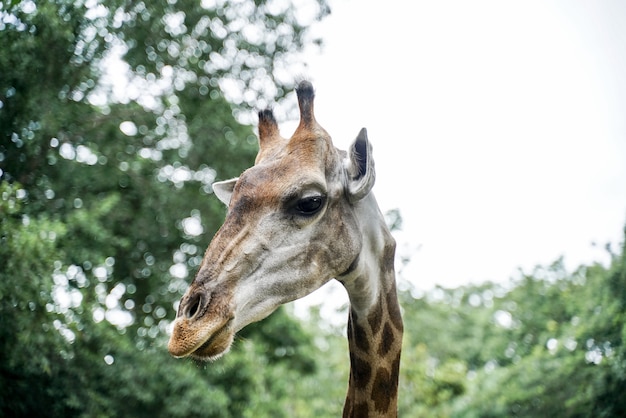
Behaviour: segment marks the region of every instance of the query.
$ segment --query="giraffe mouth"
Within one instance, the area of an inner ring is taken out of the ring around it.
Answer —
[[[203,326],[199,324],[191,322],[185,318],[178,318],[174,323],[168,346],[168,351],[175,357],[181,358],[190,356],[199,360],[212,360],[216,359],[228,351],[234,339],[235,332],[232,325],[234,318],[227,319],[221,325],[217,324],[217,330],[215,326],[207,325]]]
[[[231,327],[232,319],[227,322],[215,332],[207,335],[207,339],[199,345],[199,347],[193,350],[189,355],[198,360],[215,360],[228,352],[234,340],[234,336],[235,334]]]

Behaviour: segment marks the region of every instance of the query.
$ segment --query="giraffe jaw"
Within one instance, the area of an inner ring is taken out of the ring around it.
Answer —
[[[191,353],[191,357],[200,360],[215,360],[228,352],[233,342],[235,334],[229,329],[228,322],[224,327],[220,328],[217,332],[212,335],[199,347]]]
[[[215,360],[228,352],[234,340],[235,332],[232,326],[233,320],[229,319],[217,326],[207,327],[198,327],[191,323],[185,318],[178,318],[174,323],[171,337],[167,348],[172,356],[179,358],[190,356],[199,360]]]

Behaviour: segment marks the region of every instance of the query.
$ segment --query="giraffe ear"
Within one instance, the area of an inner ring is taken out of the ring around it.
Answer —
[[[348,195],[351,202],[355,202],[365,197],[371,190],[375,182],[375,174],[374,161],[372,155],[372,147],[368,139],[366,129],[362,128],[357,137],[350,147],[349,156],[347,160],[348,188]]]
[[[228,206],[236,183],[239,178],[234,178],[232,179],[213,183],[212,186],[214,192],[218,199],[222,202],[227,206]]]

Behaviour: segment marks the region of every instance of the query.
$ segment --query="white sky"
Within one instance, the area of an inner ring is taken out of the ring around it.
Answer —
[[[340,148],[346,148],[362,126],[367,127],[374,149],[377,172],[376,194],[383,211],[399,207],[404,220],[404,231],[397,235],[400,253],[415,252],[403,276],[423,290],[438,284],[448,287],[487,280],[506,281],[521,268],[529,272],[536,264],[549,264],[562,254],[569,269],[589,261],[607,261],[604,244],[611,241],[616,249],[622,241],[626,209],[626,1],[463,1],[333,0],[331,16],[316,28],[326,41],[322,52],[304,54],[309,67],[306,76],[316,87],[316,116]],[[327,298],[328,288],[309,299],[309,303]]]

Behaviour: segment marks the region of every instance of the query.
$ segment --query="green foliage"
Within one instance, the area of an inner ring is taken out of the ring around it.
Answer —
[[[54,388],[47,386],[50,375],[60,372],[69,346],[57,330],[63,317],[55,312],[50,312],[55,302],[51,291],[54,285],[50,273],[51,266],[60,253],[56,240],[65,233],[64,225],[50,220],[44,215],[36,219],[20,216],[26,191],[17,183],[10,185],[3,182],[0,186],[0,377],[2,389],[0,400],[0,410],[20,414],[30,405],[42,404],[55,396]],[[31,388],[29,380],[41,377],[41,384]]]
[[[285,404],[270,402],[286,390],[257,372],[258,365],[281,368],[295,380],[316,370],[311,338],[291,317],[280,311],[265,325],[251,331],[258,345],[238,344],[220,365],[200,365],[171,358],[164,346],[175,305],[200,262],[204,248],[223,219],[224,207],[212,195],[211,184],[215,179],[233,177],[252,164],[257,146],[251,127],[239,124],[219,85],[233,78],[244,82],[235,86],[248,101],[261,104],[282,95],[282,84],[271,83],[271,71],[310,40],[292,8],[278,10],[263,2],[220,2],[204,7],[205,2],[90,2],[59,0],[46,2],[14,1],[0,8],[0,214],[0,416],[168,416],[244,416],[254,413],[287,417]],[[135,85],[119,95],[107,80],[111,57],[121,55],[130,68],[114,75]],[[255,36],[240,27],[246,19],[258,28],[275,27],[278,31],[261,31]],[[263,87],[246,85],[265,74]],[[323,2],[315,19],[327,14]]]
[[[506,286],[490,283],[447,289],[440,288],[415,298],[409,292],[401,293],[405,319],[405,335],[401,381],[400,412],[409,416],[506,417],[513,416],[623,416],[626,407],[621,394],[626,386],[625,362],[626,266],[623,249],[619,255],[611,254],[613,263],[608,267],[598,264],[583,266],[573,272],[566,272],[561,259],[546,267],[538,267],[530,274],[524,274]]]

